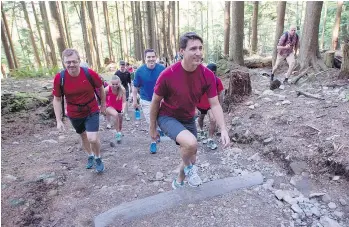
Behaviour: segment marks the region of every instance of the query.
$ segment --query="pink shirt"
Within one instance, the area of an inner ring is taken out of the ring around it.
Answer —
[[[207,95],[208,94],[204,94],[201,98],[200,102],[197,105],[198,108],[206,110],[210,108],[210,106]],[[219,79],[221,78],[216,77],[216,81],[215,85],[216,83],[217,93],[219,94],[224,88],[221,80]]]
[[[160,108],[159,113],[160,116],[168,116],[173,117],[179,120],[189,120],[194,117],[196,105],[200,102],[202,95],[206,93],[209,98],[217,97],[217,90],[215,84],[215,74],[202,65],[199,65],[196,70],[192,72],[188,72],[183,69],[181,62],[177,62],[166,69],[162,72],[157,80],[154,90],[154,93],[163,97]]]
[[[112,89],[110,85],[106,96],[106,107],[111,107],[118,111],[122,111],[122,101],[123,103],[122,96],[119,100],[117,97],[117,94],[114,94],[112,91]]]

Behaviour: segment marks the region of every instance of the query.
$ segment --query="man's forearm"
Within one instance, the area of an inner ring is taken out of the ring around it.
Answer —
[[[101,98],[100,96],[101,100],[101,105],[105,106],[106,102],[106,95],[103,85],[100,89]]]
[[[150,109],[150,128],[156,128],[156,122],[160,107],[160,102],[152,100],[154,101],[151,102]]]
[[[57,98],[54,98],[53,101],[53,106],[56,119],[57,122],[61,120],[62,111],[63,111],[61,107],[61,102],[62,102],[61,98],[59,101]]]
[[[226,126],[225,123],[223,111],[221,105],[216,105],[212,107],[211,108],[212,112],[220,129],[223,130],[223,129],[226,130]]]
[[[133,101],[135,102],[137,99],[138,87],[137,89],[134,85],[132,88]]]

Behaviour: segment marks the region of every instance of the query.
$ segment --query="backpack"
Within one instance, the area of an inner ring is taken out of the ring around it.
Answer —
[[[65,69],[60,72],[60,85],[62,102],[62,109],[63,117],[65,116],[64,103],[64,78],[66,70],[67,69]],[[83,70],[86,76],[86,77],[94,89],[95,96],[97,97],[98,102],[100,102],[100,97],[97,93],[95,89],[96,89],[94,82],[91,76],[88,71],[88,68],[84,67],[81,67]],[[70,104],[78,106],[79,108],[87,105],[95,99],[95,97],[88,102],[84,104],[80,104],[68,103]]]
[[[286,43],[288,39],[288,32],[287,31],[282,34],[285,35],[285,40],[283,45],[286,45]],[[299,38],[297,33],[295,33],[296,37],[296,42],[295,46],[297,47],[298,45]]]

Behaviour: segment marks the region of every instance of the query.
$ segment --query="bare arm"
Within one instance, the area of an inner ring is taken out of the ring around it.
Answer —
[[[156,122],[160,107],[160,103],[163,98],[162,96],[158,96],[158,95],[154,93],[152,99],[152,101],[150,107],[150,134],[153,140],[157,139],[158,135],[157,130],[156,131],[157,124]]]
[[[99,88],[100,90],[100,94],[101,98],[100,96],[101,101],[101,105],[100,109],[101,107],[100,111],[104,114],[105,114],[106,108],[106,94],[104,86],[103,85]]]
[[[212,112],[220,129],[221,129],[221,137],[224,148],[228,146],[230,142],[230,138],[229,138],[225,123],[223,112],[222,108],[220,104],[217,96],[208,99],[211,107]]]
[[[63,130],[64,128],[64,126],[62,120],[62,111],[64,111],[61,106],[62,104],[62,99],[63,98],[54,96],[53,101],[53,106],[56,119],[57,124],[57,128],[60,130]]]
[[[126,99],[126,93],[124,93],[122,99],[122,111],[123,113],[126,107],[126,102],[127,104]]]
[[[132,92],[133,100],[133,104],[134,108],[138,108],[137,100],[138,88],[134,86],[132,86]]]

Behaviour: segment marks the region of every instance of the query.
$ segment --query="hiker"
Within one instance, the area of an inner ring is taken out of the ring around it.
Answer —
[[[146,49],[144,52],[145,60],[145,64],[138,68],[135,74],[135,78],[133,82],[133,87],[132,91],[133,97],[133,107],[136,109],[140,108],[137,102],[137,97],[138,89],[140,92],[140,104],[142,108],[145,119],[148,124],[150,124],[150,106],[152,99],[155,84],[160,74],[165,68],[165,67],[157,63],[156,62],[156,54],[155,50],[151,49]],[[150,153],[155,154],[157,151],[157,146],[155,138],[150,145]]]
[[[119,62],[120,68],[118,71],[116,71],[114,75],[117,75],[120,79],[123,87],[125,88],[126,92],[126,98],[127,102],[129,98],[129,92],[130,90],[129,85],[131,88],[131,75],[129,71],[127,70],[125,61],[122,60]],[[126,104],[125,113],[125,119],[128,121],[130,121],[130,118],[128,114],[128,103]]]
[[[207,147],[208,147],[213,150],[217,148],[218,147],[213,138],[216,128],[216,121],[211,110],[210,111],[210,106],[206,92],[201,98],[199,103],[198,103],[196,107],[200,112],[200,114],[198,118],[199,131],[198,132],[198,139],[203,141],[203,145],[207,143]],[[222,105],[223,101],[222,98],[222,94],[221,94],[224,89],[222,82],[216,75],[217,68],[216,64],[212,63],[211,63],[207,65],[207,68],[211,70],[215,75],[215,83],[217,91],[219,103]],[[204,118],[208,113],[209,119],[209,132],[208,137],[206,140],[206,135],[203,129]]]
[[[96,164],[96,170],[99,174],[104,171],[104,165],[101,159],[99,130],[99,116],[100,112],[104,114],[106,109],[104,88],[101,79],[98,74],[90,69],[79,67],[80,57],[77,50],[68,48],[63,51],[62,57],[65,68],[65,70],[55,75],[53,87],[53,104],[58,130],[64,130],[64,125],[61,117],[62,113],[62,95],[66,99],[67,105],[67,115],[77,133],[80,135],[82,141],[82,145],[88,155],[88,161],[86,167],[88,170],[94,166],[94,161]],[[99,110],[97,101],[95,97],[94,88],[99,88],[101,96],[101,105]]]
[[[223,112],[218,100],[214,73],[205,67],[201,63],[203,52],[203,39],[194,32],[189,32],[184,34],[180,37],[180,52],[183,57],[182,60],[172,65],[162,72],[156,83],[150,109],[150,135],[153,140],[159,137],[156,127],[157,123],[162,131],[180,146],[180,154],[182,158],[179,175],[171,184],[174,189],[184,186],[184,180],[186,176],[189,185],[193,187],[201,185],[202,181],[197,173],[198,169],[195,163],[198,143],[197,142],[197,130],[194,116],[196,106],[199,102],[203,94],[207,94],[211,110],[221,131],[221,139],[225,148],[230,142],[224,120]]]
[[[105,88],[106,98],[106,112],[107,116],[111,116],[115,121],[115,131],[116,129],[115,138],[118,143],[121,143],[122,133],[121,134],[122,127],[123,114],[127,104],[126,99],[126,91],[124,87],[122,85],[121,81],[119,77],[115,75],[113,75],[109,86]]]
[[[272,70],[271,79],[272,82],[274,79],[274,74],[280,63],[281,63],[285,58],[289,66],[288,70],[285,77],[284,82],[285,84],[288,83],[288,79],[291,74],[293,69],[295,65],[295,59],[297,51],[299,47],[299,37],[296,33],[296,26],[292,25],[289,31],[287,31],[281,36],[277,45],[277,58],[275,62],[275,64]]]

